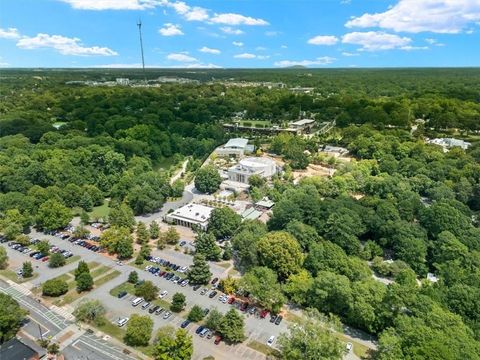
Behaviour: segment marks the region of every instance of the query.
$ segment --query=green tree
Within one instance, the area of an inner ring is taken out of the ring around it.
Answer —
[[[139,280],[139,277],[137,272],[135,271],[131,271],[129,274],[128,278],[128,282],[132,284],[136,284]]]
[[[215,308],[214,307],[209,313],[205,322],[205,325],[210,329],[214,331],[219,331],[221,322],[223,318],[223,314]]]
[[[352,303],[353,298],[351,284],[348,278],[342,275],[338,275],[327,271],[323,271],[318,273],[317,277],[314,279],[308,298],[308,303],[320,311],[326,313],[346,314]]]
[[[37,212],[36,221],[37,225],[41,228],[45,230],[53,230],[66,227],[70,222],[73,218],[71,210],[59,202],[55,200],[48,200],[42,204],[41,204]]]
[[[160,229],[158,224],[156,221],[152,221],[150,224],[149,231],[151,240],[152,239],[156,239],[159,237],[160,233]]]
[[[332,329],[335,325],[331,324],[329,320],[321,316],[317,311],[311,311],[301,321],[289,327],[289,331],[283,334],[278,338],[278,342],[281,352],[281,359],[290,360],[315,360],[319,359],[334,360],[340,360],[344,357],[345,346],[335,335]]]
[[[266,267],[255,267],[251,269],[241,278],[239,287],[249,292],[251,297],[262,306],[276,313],[280,310],[285,300],[285,298],[282,292],[281,287],[277,280],[277,276],[274,271]]]
[[[29,261],[22,263],[22,274],[23,278],[29,278],[33,276],[33,269],[32,265],[30,261]]]
[[[79,276],[83,273],[90,273],[90,270],[88,265],[85,261],[81,260],[78,264],[76,269],[75,270],[74,274],[75,276],[75,280],[77,280]]]
[[[90,221],[90,217],[88,213],[84,210],[83,209],[80,215],[80,224],[84,226],[88,224]]]
[[[37,244],[37,248],[40,253],[44,256],[45,256],[49,255],[50,251],[50,243],[47,241],[49,240],[42,240]]]
[[[308,271],[303,269],[296,274],[290,275],[283,287],[285,294],[295,303],[299,305],[306,305],[307,297],[308,293],[311,288],[313,283],[313,279]]]
[[[13,240],[19,235],[23,233],[28,226],[30,221],[28,217],[23,214],[17,209],[10,209],[5,212],[4,216],[0,218],[0,229],[8,240]]]
[[[297,220],[292,220],[294,221],[289,222],[286,227],[286,231],[292,235],[299,243],[304,251],[307,251],[312,243],[318,242],[321,239],[317,232],[314,228],[301,222]]]
[[[128,258],[133,255],[133,239],[130,234],[128,229],[124,228],[111,227],[103,232],[100,238],[100,245],[108,250],[110,254],[116,253],[120,259]]]
[[[127,345],[132,346],[147,346],[150,340],[152,334],[153,328],[153,320],[148,316],[142,316],[137,314],[133,314],[130,318],[129,322],[127,323],[127,327],[125,335],[123,340]]]
[[[77,320],[80,321],[90,323],[97,323],[102,320],[106,312],[105,308],[99,300],[95,300],[83,299],[77,306],[73,313]]]
[[[47,352],[50,354],[56,355],[59,354],[60,350],[60,346],[56,343],[50,343],[47,348]]]
[[[143,297],[146,301],[152,301],[156,299],[159,291],[158,287],[157,287],[150,281],[145,281],[139,285],[135,288],[135,295],[139,297]]]
[[[157,337],[153,350],[153,358],[156,360],[190,360],[193,353],[193,346],[192,337],[183,329],[179,329],[175,332],[175,336],[173,336],[173,329],[168,331],[169,332]]]
[[[24,310],[19,306],[18,302],[9,295],[4,294],[0,292],[0,345],[14,337],[21,326],[25,316],[29,313]]]
[[[233,249],[230,243],[231,242],[227,242],[224,247],[222,255],[222,259],[227,261],[232,259],[233,255]]]
[[[216,243],[214,235],[210,233],[200,232],[196,236],[195,241],[195,245],[196,253],[203,254],[207,260],[212,261],[217,261],[221,259],[221,250]]]
[[[109,223],[113,226],[120,228],[125,228],[129,230],[129,232],[133,231],[135,225],[135,221],[134,214],[131,208],[125,203],[122,203],[112,208],[109,214]]]
[[[209,219],[208,232],[214,235],[216,239],[223,239],[230,238],[235,232],[241,224],[241,216],[236,213],[228,207],[221,208],[216,208],[212,211]]]
[[[213,193],[219,189],[220,184],[222,180],[218,171],[213,165],[208,165],[201,168],[196,172],[194,181],[196,189],[203,193],[207,193],[208,194]]]
[[[45,296],[57,297],[62,295],[68,292],[68,285],[66,281],[59,279],[50,279],[52,280],[47,280],[42,286],[42,294]]]
[[[205,315],[203,310],[200,306],[196,305],[194,305],[191,309],[188,315],[187,319],[194,322],[198,322],[201,321],[204,317]]]
[[[299,244],[288,232],[271,232],[259,239],[257,246],[259,261],[259,263],[275,271],[278,275],[280,281],[286,280],[291,274],[296,273],[300,270],[303,263],[303,255]]]
[[[244,221],[241,225],[237,232],[233,237],[231,241],[235,252],[235,257],[237,262],[237,266],[244,270],[246,270],[251,267],[258,265],[258,257],[257,248],[258,240],[267,232],[266,225],[257,220],[253,221]]]
[[[180,238],[180,235],[176,229],[174,227],[170,226],[167,230],[166,232],[162,232],[160,235],[159,243],[160,241],[160,240],[164,243],[172,245],[177,245]]]
[[[178,292],[174,294],[172,298],[172,302],[170,307],[171,311],[175,312],[179,312],[182,311],[186,304],[185,300],[186,300],[185,294],[179,293]]]
[[[243,316],[238,313],[239,312],[232,307],[223,317],[219,325],[218,331],[221,333],[224,340],[231,343],[237,343],[241,342],[245,339],[244,328],[244,320]]]
[[[136,231],[136,235],[137,243],[140,244],[147,244],[150,238],[149,233],[145,224],[146,223],[140,222],[138,222],[137,225]]]
[[[83,272],[77,277],[76,282],[76,287],[78,292],[88,291],[92,289],[94,284],[93,278],[89,272]]]
[[[9,261],[8,255],[6,250],[3,246],[1,247],[0,248],[0,269],[3,269],[7,268],[8,264],[8,259]]]
[[[65,265],[66,261],[65,257],[62,254],[58,253],[52,253],[49,259],[49,267],[54,268],[56,268],[61,267]]]
[[[209,266],[203,254],[198,253],[194,255],[193,259],[193,263],[188,271],[187,276],[191,284],[207,284],[210,280],[212,274],[211,274]]]
[[[262,177],[260,175],[254,174],[249,177],[248,182],[251,187],[254,187],[259,188],[264,186],[266,182],[266,180]]]

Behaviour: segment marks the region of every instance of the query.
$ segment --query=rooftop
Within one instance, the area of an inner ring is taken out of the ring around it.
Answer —
[[[233,138],[229,140],[228,141],[224,146],[224,148],[244,148],[246,147],[248,143],[248,139],[240,138]]]
[[[301,119],[303,120],[294,121],[296,122],[292,122],[288,125],[298,126],[302,126],[310,124],[315,122],[315,120],[311,119]]]
[[[255,220],[259,218],[263,213],[259,211],[252,207],[243,211],[241,215],[244,220]]]
[[[31,359],[39,354],[29,346],[25,344],[16,338],[14,338],[0,345],[0,359]]]
[[[266,208],[272,208],[275,204],[275,203],[266,197],[261,200],[255,203],[255,205]]]
[[[213,210],[213,208],[199,204],[195,204],[191,203],[180,208],[169,214],[171,216],[201,223],[208,221],[210,215]]]

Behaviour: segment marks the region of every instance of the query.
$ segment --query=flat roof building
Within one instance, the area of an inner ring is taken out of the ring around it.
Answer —
[[[288,123],[290,129],[292,129],[300,133],[310,132],[312,128],[313,128],[315,124],[315,120],[311,119],[304,119],[293,122]]]
[[[218,156],[229,157],[234,157],[238,158],[243,157],[246,150],[248,150],[248,139],[240,138],[234,138],[229,140],[226,144],[217,148],[216,152]]]
[[[348,153],[348,149],[341,147],[326,145],[319,151],[325,153],[328,155],[335,157],[339,157],[347,154]]]
[[[441,146],[444,150],[444,152],[447,152],[449,148],[455,147],[459,147],[464,150],[467,150],[471,145],[471,143],[460,139],[450,138],[437,138],[433,139],[427,140],[427,143]]]
[[[170,223],[174,223],[178,225],[187,227],[192,228],[193,226],[197,226],[203,230],[206,230],[208,226],[208,222],[213,209],[214,208],[198,204],[191,203],[189,204],[177,209],[173,212],[165,216],[165,220]]]
[[[241,160],[238,164],[233,166],[228,169],[228,177],[230,181],[248,184],[250,176],[254,175],[258,175],[264,178],[269,178],[277,173],[277,167],[276,163],[272,159],[264,157],[249,157]]]

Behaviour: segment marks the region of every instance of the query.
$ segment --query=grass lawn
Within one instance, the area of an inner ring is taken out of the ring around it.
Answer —
[[[107,266],[102,265],[95,268],[90,268],[90,273],[93,279],[97,278],[103,274],[110,270],[111,269]]]
[[[111,289],[109,293],[110,293],[110,295],[117,297],[120,292],[125,291],[128,293],[133,294],[135,289],[133,284],[126,282],[125,282]]]
[[[154,168],[157,170],[160,169],[168,169],[173,166],[177,164],[177,162],[175,162],[175,158],[172,156],[173,157],[163,158],[157,161]]]
[[[81,257],[82,256],[76,255],[71,257],[67,259],[66,260],[66,265],[69,264],[73,263],[81,259]]]
[[[228,269],[231,265],[231,263],[229,262],[221,262],[223,263],[219,263],[215,264],[226,269]]]
[[[19,277],[16,273],[15,271],[8,269],[3,269],[5,270],[0,270],[0,275],[3,276],[8,279],[17,283],[22,283],[35,279],[37,276],[38,278],[38,273],[36,272],[33,273],[32,277],[28,278]]]
[[[361,358],[366,358],[367,354],[368,354],[369,348],[366,346],[362,344],[349,339],[342,334],[338,333],[334,333],[335,336],[341,341],[346,343],[351,342],[353,346],[353,351],[355,355]]]
[[[110,211],[109,203],[111,203],[107,200],[105,200],[103,204],[99,206],[93,208],[93,209],[89,214],[90,219],[95,219],[100,218],[105,219],[108,215]]]
[[[106,275],[95,279],[94,283],[96,287],[98,287],[104,284],[120,275],[120,273],[118,270],[114,270]]]
[[[248,341],[247,346],[266,355],[272,357],[276,358],[279,357],[280,353],[279,354],[278,350],[274,349],[267,345],[254,340],[253,340],[249,342]]]
[[[97,328],[101,331],[119,340],[123,343],[123,338],[125,334],[125,327],[120,327],[113,323],[107,320],[105,320],[105,322],[99,326],[97,324],[96,328]]]

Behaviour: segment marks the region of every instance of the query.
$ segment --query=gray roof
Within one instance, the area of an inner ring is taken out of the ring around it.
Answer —
[[[10,359],[21,360],[28,360],[39,354],[37,352],[27,345],[20,341],[16,337],[0,345],[0,359],[4,359],[6,360]]]
[[[244,148],[247,146],[248,140],[249,139],[239,138],[232,138],[234,139],[230,139],[224,146],[226,148],[232,147],[239,148]]]

